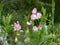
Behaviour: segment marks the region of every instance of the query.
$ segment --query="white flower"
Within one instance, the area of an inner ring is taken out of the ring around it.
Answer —
[[[17,24],[19,24],[19,21],[17,21]]]
[[[27,22],[27,25],[31,25],[31,23],[29,22]]]
[[[35,26],[33,26],[33,30],[36,31],[38,31],[38,28]]]
[[[16,38],[15,36],[15,42],[19,41],[18,40],[17,36]]]
[[[27,20],[27,25],[31,25],[32,23],[31,19],[29,23]]]

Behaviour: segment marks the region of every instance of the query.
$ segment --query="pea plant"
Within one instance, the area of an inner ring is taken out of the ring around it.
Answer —
[[[48,14],[46,8],[43,6],[42,6],[40,11],[38,11],[38,9],[36,7],[31,10],[31,14],[27,16],[24,17],[24,18],[26,22],[25,26],[26,24],[26,27],[23,31],[23,28],[20,22],[18,21],[20,20],[14,21],[12,24],[11,20],[14,18],[12,18],[13,16],[12,15],[14,14],[7,14],[7,16],[1,16],[2,18],[1,17],[2,23],[0,25],[0,43],[1,41],[0,45],[57,45],[56,41],[57,37],[57,36],[54,32],[53,27],[54,29],[54,19],[53,21],[54,16],[55,4],[54,0],[52,0],[52,13],[50,14]],[[46,21],[48,20],[49,21],[48,24],[49,22],[48,26],[47,23]],[[47,19],[50,15],[51,19],[48,19]],[[24,22],[23,19],[22,21]]]

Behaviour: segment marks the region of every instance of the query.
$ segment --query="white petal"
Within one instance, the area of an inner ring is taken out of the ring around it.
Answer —
[[[18,40],[16,36],[15,38],[15,42],[19,41]]]
[[[27,22],[27,25],[31,25],[31,23],[29,22]]]
[[[34,31],[38,31],[38,29],[35,25],[33,28]]]

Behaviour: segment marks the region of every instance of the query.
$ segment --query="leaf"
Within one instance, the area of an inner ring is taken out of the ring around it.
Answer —
[[[2,19],[3,25],[6,25],[5,16],[3,16]]]
[[[5,16],[2,17],[3,25],[5,26],[10,24],[12,17],[13,16],[8,14],[5,18]]]
[[[6,18],[6,24],[9,25],[11,21],[12,17],[11,13],[10,16],[8,13],[8,16]]]
[[[46,10],[42,5],[42,12],[44,16],[46,14]]]

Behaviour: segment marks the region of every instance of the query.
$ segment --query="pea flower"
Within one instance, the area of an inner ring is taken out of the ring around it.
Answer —
[[[31,19],[30,22],[27,22],[27,25],[31,25],[32,23]]]
[[[33,31],[38,31],[38,30],[37,26],[33,26]]]
[[[38,29],[41,30],[43,26],[42,24],[39,24]]]
[[[14,28],[15,32],[16,30],[20,30],[21,29],[21,25],[20,24],[15,22],[14,24]]]
[[[36,8],[35,7],[32,11],[31,20],[40,19],[42,15],[39,11],[38,13]]]
[[[34,14],[31,15],[31,20],[35,20],[36,19],[36,15]]]
[[[37,13],[37,19],[40,19],[42,15],[41,13]]]
[[[37,8],[34,8],[32,11],[32,13],[37,13]]]

